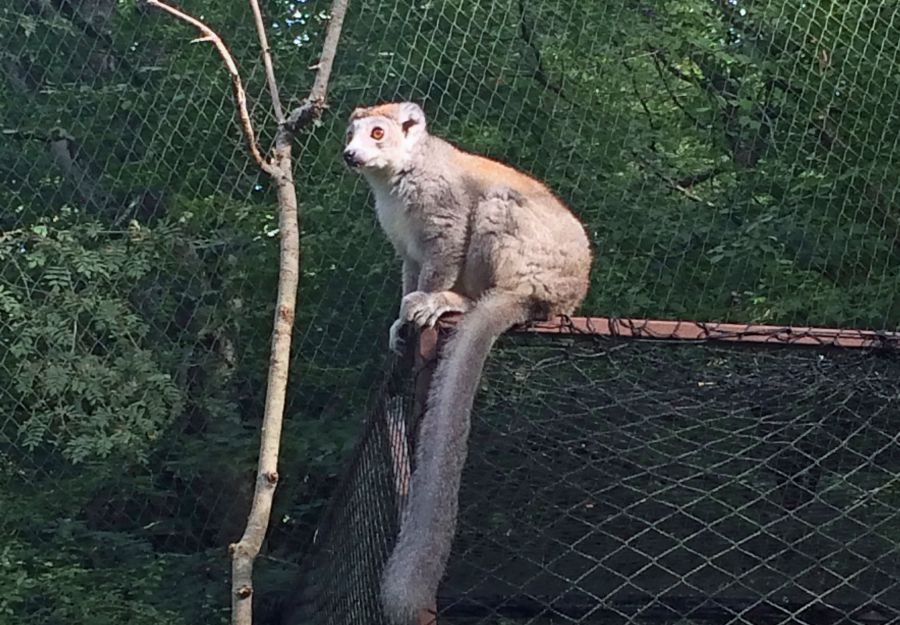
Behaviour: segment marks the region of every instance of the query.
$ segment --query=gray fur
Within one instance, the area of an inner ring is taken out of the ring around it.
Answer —
[[[458,490],[466,457],[471,410],[484,364],[495,339],[513,326],[537,317],[572,313],[586,295],[591,256],[587,235],[577,218],[541,183],[504,165],[463,151],[426,132],[424,112],[412,102],[357,109],[351,117],[345,159],[365,176],[374,193],[379,221],[403,262],[404,290],[398,319],[391,328],[390,348],[399,349],[398,330],[405,322],[430,327],[446,312],[465,312],[442,352],[431,385],[419,436],[408,502],[402,517],[399,538],[384,570],[381,596],[386,615],[396,625],[413,625],[421,611],[432,605],[450,553],[458,509]]]

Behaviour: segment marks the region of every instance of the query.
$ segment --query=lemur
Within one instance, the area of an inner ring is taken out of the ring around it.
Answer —
[[[343,157],[347,165],[364,176],[374,194],[377,219],[402,260],[402,296],[398,317],[389,330],[389,348],[397,352],[402,349],[400,330],[408,322],[420,327],[433,326],[445,312],[464,313],[441,353],[433,376],[420,429],[408,500],[402,516],[400,534],[382,575],[381,597],[385,613],[394,625],[410,625],[433,601],[448,560],[456,525],[459,486],[467,452],[471,410],[485,361],[495,340],[507,330],[526,321],[571,314],[586,296],[592,257],[587,232],[571,211],[542,182],[499,162],[463,151],[428,132],[424,112],[416,103],[400,102],[355,109],[350,117]]]

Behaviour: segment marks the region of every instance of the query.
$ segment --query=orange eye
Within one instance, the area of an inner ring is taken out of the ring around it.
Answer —
[[[384,135],[384,130],[380,127],[374,127],[371,132],[371,138],[377,141],[382,139]]]

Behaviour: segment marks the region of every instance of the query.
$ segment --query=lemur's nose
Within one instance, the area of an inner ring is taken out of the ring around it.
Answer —
[[[343,153],[343,158],[346,164],[351,167],[355,168],[360,164],[355,151],[351,149],[346,149]]]

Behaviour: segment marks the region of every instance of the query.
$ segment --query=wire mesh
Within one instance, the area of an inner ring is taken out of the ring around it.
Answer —
[[[828,623],[900,623],[900,557],[898,553],[900,449],[900,362],[896,348],[850,349],[804,343],[814,331],[788,342],[772,333],[767,344],[754,344],[713,326],[714,339],[697,342],[659,334],[656,340],[555,333],[505,336],[490,359],[475,406],[469,454],[460,493],[460,522],[449,566],[438,596],[437,623],[607,623],[611,622]],[[398,413],[383,408],[374,412],[356,463],[332,502],[343,514],[329,518],[308,565],[315,578],[314,591],[302,596],[289,623],[384,623],[378,604],[379,573],[396,533],[396,515],[379,513],[397,497],[389,476],[392,425]],[[411,409],[410,386],[384,397],[380,406],[405,406],[410,432],[419,413]]]
[[[276,590],[290,587],[382,378],[387,329],[396,311],[400,272],[375,221],[364,184],[344,171],[339,156],[346,117],[355,105],[409,98],[423,104],[432,130],[469,149],[510,162],[547,182],[586,223],[597,252],[586,312],[599,315],[726,321],[745,326],[766,323],[889,331],[900,327],[897,200],[898,5],[874,1],[789,3],[735,0],[577,2],[573,0],[445,0],[418,2],[351,0],[322,124],[297,140],[297,172],[302,229],[302,276],[275,513],[256,575],[259,620],[277,618]],[[194,33],[138,0],[10,0],[0,4],[0,533],[0,623],[216,623],[228,620],[227,544],[240,535],[249,503],[270,336],[278,251],[273,189],[251,164],[234,120],[229,84],[217,55],[204,44],[188,45]],[[318,57],[329,5],[328,0],[265,0],[262,4],[282,94],[290,108],[307,92]],[[236,57],[261,145],[269,146],[275,132],[247,4],[186,0],[178,5],[216,28]]]

